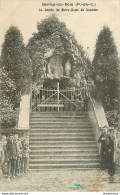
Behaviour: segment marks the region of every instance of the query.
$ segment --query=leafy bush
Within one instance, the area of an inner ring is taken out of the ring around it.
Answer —
[[[118,126],[118,111],[116,110],[112,110],[110,111],[106,111],[106,116],[110,127],[111,126]]]
[[[17,124],[18,120],[18,117],[19,109],[17,108],[14,110],[12,105],[10,104],[8,100],[3,100],[2,97],[0,101],[1,113],[0,119],[1,123],[1,128],[4,129],[14,128]]]
[[[72,87],[72,84],[70,79],[69,78],[65,78],[63,77],[59,79],[54,78],[56,79],[51,79],[49,78],[45,79],[44,84],[43,85],[47,87],[48,87],[48,86],[52,88],[56,88],[57,86],[58,81],[59,83],[60,88],[71,87]]]

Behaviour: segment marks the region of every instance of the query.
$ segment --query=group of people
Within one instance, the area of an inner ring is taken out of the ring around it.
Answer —
[[[29,145],[27,142],[26,138],[22,137],[18,137],[20,136],[17,134],[11,134],[8,136],[2,136],[2,138],[0,142],[0,165],[3,176],[7,171],[7,176],[8,178],[12,178],[14,179],[20,175],[23,174],[27,173],[28,169],[29,159]],[[104,126],[102,129],[103,131],[98,140],[98,143],[101,143],[101,169],[108,169],[108,171],[111,176],[114,175],[115,170],[114,167],[114,140],[112,135],[107,126]],[[6,168],[6,172],[5,170]]]
[[[2,138],[0,142],[0,159],[1,171],[3,175],[7,173],[7,177],[12,179],[12,178],[14,179],[22,174],[23,174],[27,173],[28,169],[29,153],[29,145],[27,142],[26,138],[22,137],[18,137],[20,136],[17,134],[10,134],[10,135],[6,137],[7,136],[2,136]]]
[[[115,170],[114,167],[114,141],[112,133],[109,131],[107,126],[104,126],[102,129],[103,131],[98,140],[98,143],[101,143],[101,169],[108,169],[108,172],[111,176],[114,175]]]

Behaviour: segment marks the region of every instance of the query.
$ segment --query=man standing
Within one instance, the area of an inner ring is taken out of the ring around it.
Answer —
[[[6,169],[4,168],[7,168],[8,156],[6,147],[7,139],[6,141],[6,136],[2,136],[2,141],[3,147],[2,148],[3,152],[2,165],[1,166],[3,175],[4,175],[6,171],[5,172]]]
[[[99,138],[98,141],[98,143],[101,143],[101,169],[106,169],[107,167],[107,147],[109,139],[109,137],[107,133],[108,129],[108,127],[106,126],[103,127],[103,132]]]
[[[3,147],[1,139],[0,142],[0,182],[2,179],[2,166],[3,162],[2,164],[3,160]]]
[[[8,141],[6,146],[8,154],[9,161],[8,162],[8,176],[9,178],[11,174],[11,178],[15,179],[16,178],[15,175],[16,164],[17,154],[17,146],[16,142],[14,138],[14,135],[12,134],[11,133],[10,137],[9,141]]]
[[[15,137],[15,138],[17,149],[17,153],[16,166],[15,175],[18,176],[20,175],[21,164],[22,152],[22,146],[21,142],[19,138],[19,136],[16,132]]]
[[[108,169],[108,173],[112,176],[113,176],[115,172],[114,161],[114,143],[113,138],[110,134],[109,139],[109,144],[107,146],[107,155]]]
[[[22,142],[22,172],[23,174],[27,173],[28,169],[29,153],[29,146],[26,141],[26,138],[24,138]]]
[[[84,98],[84,111],[88,111],[88,103],[90,98],[89,97],[88,93],[86,91]]]

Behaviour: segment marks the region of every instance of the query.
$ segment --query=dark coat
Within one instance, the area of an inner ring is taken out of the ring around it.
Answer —
[[[8,154],[8,156],[9,160],[14,159],[18,158],[17,157],[17,146],[16,142],[12,141],[14,142],[8,141],[7,145],[6,146]]]
[[[113,168],[114,158],[114,142],[110,137],[109,142],[109,144],[107,146],[107,155],[108,169],[109,169]]]
[[[101,143],[101,153],[107,152],[107,141],[108,137],[107,134],[103,133],[102,133],[98,140],[98,143]],[[105,138],[105,140],[102,140],[102,138]]]
[[[98,140],[98,143],[101,143],[101,168],[107,168],[107,149],[108,139],[109,139],[107,134],[103,133],[102,133]],[[102,138],[105,138],[105,140],[102,140]]]
[[[8,160],[8,154],[7,150],[6,145],[3,146],[4,154],[4,162],[7,162]]]

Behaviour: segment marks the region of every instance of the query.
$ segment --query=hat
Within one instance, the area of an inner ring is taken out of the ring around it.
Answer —
[[[108,132],[113,132],[114,130],[114,128],[113,127],[109,127],[108,130]]]

